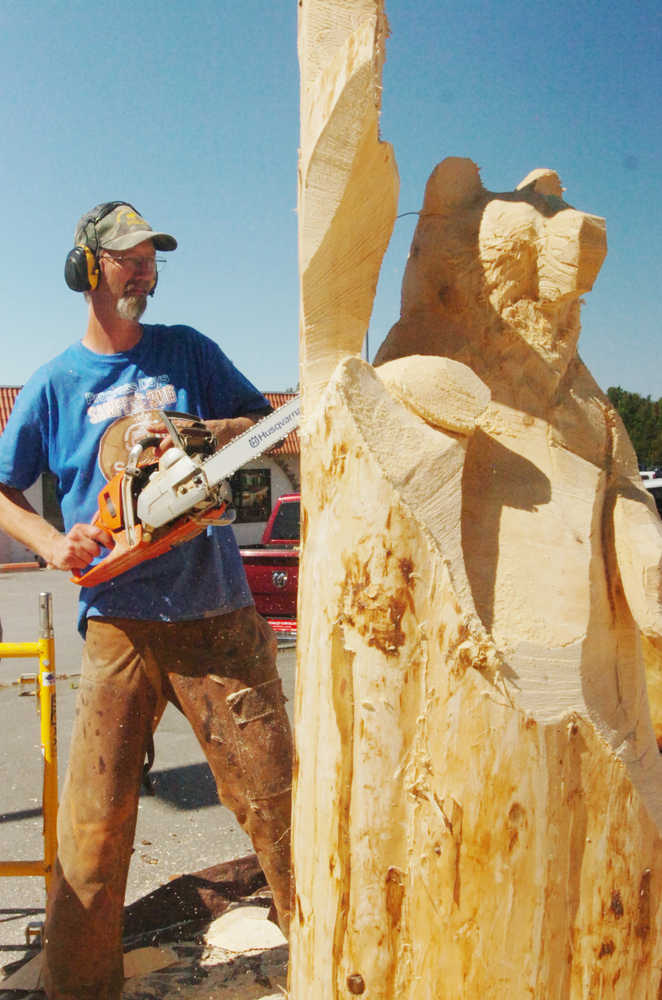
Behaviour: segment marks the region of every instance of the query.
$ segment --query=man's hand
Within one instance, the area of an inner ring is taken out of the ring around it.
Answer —
[[[258,414],[226,419],[213,419],[202,421],[213,434],[219,448],[230,442],[235,437],[251,427],[258,420],[266,414],[264,412]],[[166,451],[175,445],[168,433],[164,423],[156,421],[148,425],[148,431],[152,434],[163,435],[161,443],[154,449],[158,458]],[[177,420],[178,426],[182,424],[182,420]]]
[[[61,534],[54,542],[49,565],[57,569],[68,571],[85,569],[94,558],[99,555],[102,547],[113,548],[113,539],[109,533],[95,524],[76,523],[65,536]]]
[[[51,567],[67,571],[84,569],[100,552],[101,546],[112,547],[114,543],[110,534],[95,524],[75,524],[65,536],[37,513],[22,492],[5,484],[0,484],[0,528],[5,531],[31,551],[36,553]]]
[[[215,436],[219,448],[230,442],[235,437],[247,430],[254,424],[259,417],[245,416],[231,419],[207,420],[205,422]]]

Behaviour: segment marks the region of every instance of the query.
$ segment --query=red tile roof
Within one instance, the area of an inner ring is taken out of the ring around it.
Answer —
[[[298,432],[296,429],[289,433],[287,437],[279,444],[270,450],[270,454],[281,455],[300,455],[300,444]],[[273,408],[277,408],[290,401],[296,394],[291,392],[287,393],[276,393],[264,392],[265,395],[269,401]]]
[[[6,387],[0,385],[0,432],[3,431],[12,409],[21,387],[14,386]]]
[[[15,386],[0,386],[0,433],[3,431],[21,387]],[[285,440],[271,450],[272,454],[291,455],[298,455],[300,451],[298,432],[294,429]],[[295,393],[270,393],[265,394],[271,405],[275,408],[283,405],[294,397]]]

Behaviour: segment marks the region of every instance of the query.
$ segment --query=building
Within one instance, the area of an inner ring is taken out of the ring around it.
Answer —
[[[233,527],[239,545],[249,545],[260,541],[264,528],[276,501],[282,494],[300,491],[300,447],[298,431],[294,429],[281,443],[261,457],[250,462],[234,475],[231,482],[237,518]],[[266,393],[266,397],[274,408],[283,405],[294,397],[294,393]]]
[[[259,541],[271,511],[278,497],[285,493],[298,491],[300,487],[300,450],[298,433],[295,429],[281,443],[264,455],[250,462],[233,476],[231,483],[237,514],[233,529],[240,545],[249,545]],[[25,493],[32,506],[50,522],[62,531],[62,522],[56,495],[56,484],[53,476],[47,473]],[[36,555],[26,547],[0,531],[0,564],[33,561]],[[15,386],[0,386],[0,434],[4,429],[20,388]],[[294,393],[270,393],[265,393],[274,409],[293,399]]]
[[[26,547],[0,531],[0,563],[18,563],[34,561],[36,555]],[[6,387],[0,385],[0,431],[4,430],[5,426],[21,387],[14,386]],[[40,480],[31,487],[26,493],[26,497],[35,509],[40,513],[44,512],[43,492],[46,484]]]

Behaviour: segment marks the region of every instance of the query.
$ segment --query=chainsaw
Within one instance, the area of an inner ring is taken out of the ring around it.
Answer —
[[[75,571],[72,581],[82,586],[93,586],[112,579],[140,563],[157,557],[200,534],[210,526],[231,524],[236,517],[228,478],[237,470],[272,447],[298,426],[300,418],[300,398],[295,397],[216,451],[213,436],[204,423],[192,417],[187,427],[178,428],[169,411],[159,411],[158,417],[166,427],[174,444],[158,460],[144,461],[145,453],[163,439],[153,435],[144,438],[131,448],[124,468],[111,477],[98,496],[98,508],[92,523],[106,530],[113,540],[113,547],[106,556],[86,571]]]

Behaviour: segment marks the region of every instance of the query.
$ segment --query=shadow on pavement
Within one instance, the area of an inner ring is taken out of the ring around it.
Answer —
[[[34,818],[42,815],[42,811],[41,807],[23,810],[19,810],[12,812],[8,812],[0,814],[0,824],[7,822],[11,822]]]
[[[210,770],[205,761],[173,768],[148,772],[149,788],[143,786],[140,796],[151,795],[180,810],[190,810],[217,805],[219,801],[216,786]]]

